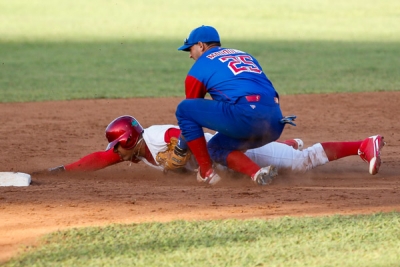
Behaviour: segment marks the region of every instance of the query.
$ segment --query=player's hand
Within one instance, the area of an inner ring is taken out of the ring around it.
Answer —
[[[179,150],[175,149],[171,151],[167,151],[158,153],[156,159],[158,163],[164,167],[164,171],[165,173],[171,170],[176,170],[184,168],[189,159],[190,159],[191,155],[190,150],[185,153],[180,153]]]
[[[166,151],[162,152],[159,152],[156,157],[156,161],[161,165],[164,167],[164,172],[168,172],[170,170],[175,170],[179,169],[184,168],[191,156],[191,152],[189,151],[184,151],[180,148],[177,145],[178,139],[176,138],[171,138],[171,140]]]
[[[177,145],[171,154],[170,152],[164,164],[164,168],[167,170],[173,170],[177,169],[184,168],[189,159],[191,155],[190,151],[182,151]]]
[[[52,168],[41,170],[35,171],[30,174],[34,175],[46,175],[58,173],[63,172],[65,171],[65,167],[62,165],[60,166],[59,166]]]
[[[61,166],[58,166],[53,168],[49,168],[48,171],[50,173],[56,173],[65,172],[65,168],[62,164]]]

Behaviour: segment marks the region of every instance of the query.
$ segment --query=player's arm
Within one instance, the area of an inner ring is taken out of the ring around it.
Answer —
[[[179,138],[181,131],[179,128],[170,128],[165,132],[164,136],[164,140],[166,144],[170,143],[170,139],[174,137],[175,138]]]
[[[191,155],[190,151],[188,151],[186,143],[184,144],[187,149],[183,149],[179,147],[180,142],[182,137],[181,132],[179,128],[169,128],[164,135],[164,140],[167,145],[167,150],[158,153],[156,159],[157,162],[164,167],[164,171],[175,170],[182,168],[184,168]]]
[[[188,147],[186,141],[182,135],[181,136],[181,132],[179,128],[169,128],[165,133],[164,137],[164,141],[168,144],[175,143],[173,146],[173,150],[178,150],[174,153],[183,154],[181,153],[186,154]]]
[[[123,161],[120,157],[118,153],[114,153],[112,149],[108,149],[110,150],[95,152],[85,156],[77,161],[66,165],[64,165],[49,169],[50,172],[68,171],[96,171]]]
[[[204,84],[194,77],[194,76],[189,75],[186,77],[185,84],[185,89],[186,99],[203,98],[204,98],[207,92],[207,90]]]

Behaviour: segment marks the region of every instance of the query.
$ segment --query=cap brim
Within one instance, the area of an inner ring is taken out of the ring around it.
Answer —
[[[187,44],[185,45],[184,45],[178,48],[178,50],[182,51],[186,51],[186,52],[190,51],[190,48],[194,45],[192,44]]]

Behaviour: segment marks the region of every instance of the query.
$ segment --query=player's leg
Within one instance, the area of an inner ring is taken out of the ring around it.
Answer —
[[[203,127],[206,127],[213,130],[208,124],[210,120],[213,126],[216,122],[217,106],[218,102],[204,99],[188,99],[183,101],[177,106],[176,116],[181,133],[184,137],[186,144],[191,151],[199,165],[198,180],[214,184],[221,180],[217,173],[213,170],[212,166],[213,164],[207,149],[207,143],[204,136]]]
[[[246,155],[256,163],[261,166],[267,166],[274,165],[280,170],[289,170],[298,173],[303,173],[309,170],[325,164],[331,161],[337,160],[345,157],[359,155],[365,161],[369,163],[369,172],[374,175],[378,172],[381,163],[380,152],[384,144],[382,135],[377,135],[364,139],[363,141],[343,142],[326,142],[318,143],[301,151],[294,149],[290,146],[277,142],[273,142],[259,148],[251,149],[246,152]]]
[[[330,161],[353,155],[358,155],[365,161],[369,164],[369,174],[375,175],[379,170],[381,162],[380,152],[384,145],[383,137],[379,135],[375,135],[360,141],[346,142],[327,142],[321,143]]]
[[[224,134],[224,136],[229,136],[230,142],[226,141],[214,142],[211,148],[214,150],[221,150],[225,154],[221,157],[213,158],[214,161],[219,162],[226,166],[226,159],[228,154],[232,151],[257,147],[277,139],[280,135],[283,129],[284,125],[280,123],[282,115],[278,106],[269,107],[260,105],[255,112],[250,105],[233,105],[228,103],[202,99],[189,99],[181,102],[177,108],[176,115],[182,134],[185,138],[189,147],[199,164],[200,168],[199,172],[201,177],[207,177],[214,174],[211,158],[208,153],[202,127],[208,128]],[[231,166],[240,170],[246,169],[246,174],[252,173],[253,178],[256,172],[254,170],[260,171],[260,167],[247,158],[242,152],[234,152],[235,157]]]
[[[285,171],[297,173],[303,173],[318,166],[324,165],[329,161],[321,144],[316,144],[301,151],[283,143],[273,142],[261,147],[247,150],[245,154],[260,166],[268,166],[272,165],[277,167],[278,171]]]
[[[271,181],[277,174],[276,168],[273,166],[266,166],[268,165],[261,166],[248,157],[240,148],[244,146],[258,146],[255,144],[259,144],[259,141],[254,141],[243,139],[237,139],[226,136],[218,132],[208,143],[208,148],[213,161],[227,167],[232,170],[246,175],[252,179],[256,183],[260,185],[265,185],[270,183]],[[282,144],[284,146],[289,147],[289,146]],[[248,145],[249,142],[253,144]]]
[[[325,152],[329,161],[337,160],[338,159],[349,156],[358,154],[358,150],[362,142],[363,141],[353,141],[351,142],[322,142],[321,144],[324,149]]]

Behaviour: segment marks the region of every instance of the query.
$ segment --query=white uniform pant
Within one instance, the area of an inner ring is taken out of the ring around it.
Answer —
[[[321,144],[318,143],[301,151],[293,149],[291,146],[277,142],[273,142],[258,148],[247,150],[245,154],[257,164],[261,167],[273,165],[278,168],[278,170],[290,171],[296,173],[303,173],[318,166],[326,164],[329,161]]]

